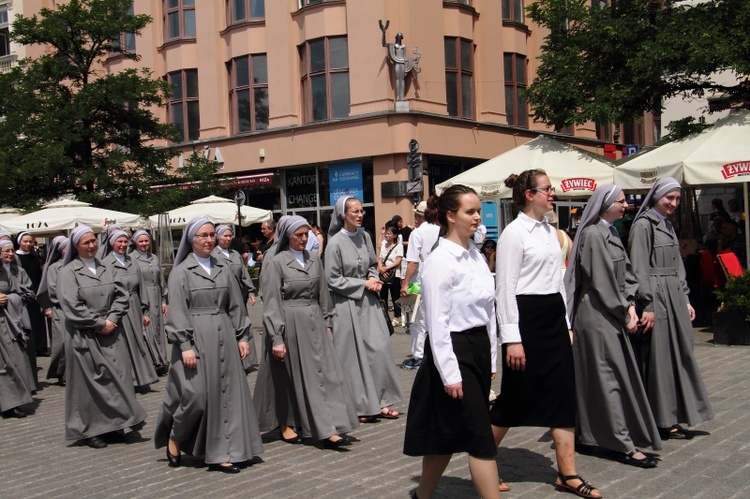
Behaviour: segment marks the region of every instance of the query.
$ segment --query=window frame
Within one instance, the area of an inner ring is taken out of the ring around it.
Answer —
[[[193,27],[197,32],[197,24],[195,15],[195,0],[163,0],[163,8],[164,36],[166,42],[184,39],[195,39],[197,33],[186,33],[186,18],[187,12],[193,12]],[[170,17],[172,14],[176,14],[178,18],[178,25],[179,33],[173,36],[171,32]],[[169,6],[172,1],[177,4],[174,6]]]
[[[168,121],[178,127],[180,134],[180,142],[186,142],[199,140],[200,136],[200,120],[199,87],[198,72],[197,68],[189,68],[167,73],[166,78],[168,83],[172,83],[172,76],[180,74],[181,95],[176,99],[173,94],[170,94],[168,112]],[[191,128],[190,111],[189,112],[190,104],[196,104],[198,109],[196,128]],[[195,73],[195,95],[188,95],[188,73]],[[182,116],[182,130],[175,121],[175,115],[174,108],[180,105]]]
[[[268,77],[267,54],[263,53],[249,54],[233,58],[228,62],[229,66],[230,88],[229,95],[232,114],[232,123],[234,134],[258,132],[258,131],[267,130],[269,125],[267,116],[264,127],[258,127],[257,118],[257,114],[258,110],[256,106],[257,99],[256,95],[257,90],[265,89],[267,101],[270,101],[268,87],[269,89]],[[240,124],[240,114],[238,94],[248,90],[250,105],[248,110],[250,126],[247,130],[241,129]],[[247,59],[248,78],[246,85],[237,85],[237,61],[241,59]],[[261,57],[265,58],[266,62],[266,80],[263,82],[256,82],[255,71],[255,59]],[[269,102],[268,107],[267,112],[270,108]]]
[[[125,52],[132,53],[136,53],[136,37],[135,33],[131,33],[121,32],[118,37],[112,40],[112,46],[122,49]],[[128,10],[127,15],[134,16],[134,0],[130,6]],[[129,41],[132,41],[132,46],[133,47],[129,46]]]
[[[0,8],[0,12],[4,13],[6,18],[4,22],[0,22],[0,40],[6,53],[0,55],[0,57],[4,57],[12,55],[12,50],[10,36],[10,29],[11,25],[10,18],[10,13],[9,9],[7,5],[2,5]]]
[[[350,70],[349,63],[348,36],[333,36],[331,37],[323,37],[305,41],[298,49],[300,60],[300,82],[302,93],[303,123],[310,123],[323,122],[348,118],[351,112],[351,91],[349,75]],[[321,119],[315,119],[315,113],[317,108],[313,99],[315,94],[313,79],[324,75],[326,88],[325,117]],[[342,74],[346,74],[347,92],[347,111],[345,116],[335,115],[337,104],[343,104],[338,99],[338,94],[333,92],[333,80]],[[331,40],[343,40],[346,45],[346,67],[332,67],[331,54]],[[322,70],[313,71],[311,67],[312,61],[310,49],[311,45],[322,40],[324,44],[324,65]]]
[[[528,102],[521,96],[520,91],[528,87],[528,58],[526,55],[513,52],[503,52],[504,82],[504,89],[506,109],[506,117],[508,125],[523,128],[529,128],[529,115]],[[518,60],[519,56],[523,58],[524,73],[523,77],[524,81],[520,83],[518,73]],[[513,110],[512,115],[508,107],[508,92],[510,91],[512,95]],[[523,120],[521,120],[518,112],[520,107],[519,104],[522,98],[524,107]],[[510,56],[511,75],[511,79],[507,79],[507,66],[508,56]]]
[[[501,6],[503,22],[525,25],[525,5],[524,0],[502,0]]]
[[[471,120],[475,119],[474,58],[475,45],[473,41],[462,37],[444,37],[445,59],[444,63],[445,67],[446,83],[446,103],[449,116]],[[455,75],[456,98],[455,103],[456,108],[454,113],[452,113],[451,101],[448,97],[449,87],[449,75]],[[449,41],[452,41],[454,46],[454,56],[456,67],[449,67],[447,49]],[[466,115],[466,105],[464,102],[466,85],[464,83],[465,78],[470,79],[470,102],[468,106],[470,115]],[[463,43],[468,43],[470,68],[466,69],[463,63]]]
[[[254,15],[253,8],[253,4],[256,0],[238,0],[244,3],[243,7],[246,14],[245,16],[241,18],[235,18],[235,3],[237,0],[227,0],[226,3],[227,25],[230,26],[246,22],[264,20],[265,18],[265,0],[257,0],[258,2],[262,3],[262,15]],[[247,15],[248,12],[251,15]]]

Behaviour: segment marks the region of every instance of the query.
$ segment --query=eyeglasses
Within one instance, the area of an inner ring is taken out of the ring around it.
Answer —
[[[621,205],[625,205],[627,204],[627,200],[625,199],[621,200],[615,200],[614,203],[617,203]]]
[[[203,240],[210,239],[216,239],[216,234],[214,231],[213,233],[201,234],[197,234],[193,237],[195,238]]]
[[[360,215],[360,214],[364,216],[366,213],[367,212],[364,209],[360,210],[352,210],[346,213],[349,213],[355,215]]]
[[[529,190],[534,193],[541,192],[545,192],[548,196],[556,194],[555,193],[555,189],[552,185],[548,185],[546,186],[535,187],[530,189]]]

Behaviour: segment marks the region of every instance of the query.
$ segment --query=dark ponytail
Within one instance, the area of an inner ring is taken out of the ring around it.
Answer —
[[[532,169],[523,171],[520,175],[512,174],[505,179],[505,186],[512,189],[512,201],[516,208],[520,210],[524,208],[526,204],[526,199],[525,195],[527,190],[537,187],[537,177],[547,174],[543,169]]]

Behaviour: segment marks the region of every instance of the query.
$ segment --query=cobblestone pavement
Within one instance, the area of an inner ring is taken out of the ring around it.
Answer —
[[[202,461],[183,457],[184,467],[168,469],[163,449],[154,450],[152,432],[164,389],[164,378],[151,392],[137,397],[149,415],[141,443],[114,443],[99,451],[64,441],[64,388],[49,384],[35,395],[35,414],[23,419],[0,419],[0,498],[52,497],[265,497],[406,498],[415,487],[420,473],[420,459],[401,454],[406,417],[362,426],[351,434],[359,440],[344,453],[305,445],[291,445],[269,438],[261,461],[232,476],[208,471]],[[577,469],[607,497],[682,498],[750,497],[750,347],[715,346],[708,341],[712,335],[696,330],[696,353],[717,418],[698,427],[711,434],[686,441],[667,441],[661,453],[663,460],[658,468],[643,470],[593,456],[577,455]],[[549,436],[541,427],[512,429],[499,451],[497,461],[501,475],[512,488],[505,498],[573,497],[553,490],[555,476],[554,455]],[[476,497],[469,474],[465,453],[454,456],[437,488],[436,497]],[[391,343],[398,363],[407,357],[411,343],[403,328],[397,328]],[[416,371],[399,370],[403,390],[407,400]],[[250,310],[259,345],[260,305]],[[405,413],[408,401],[393,408]],[[46,372],[48,360],[41,359],[42,374]],[[247,376],[252,389],[257,374]],[[499,379],[492,386],[499,390]]]

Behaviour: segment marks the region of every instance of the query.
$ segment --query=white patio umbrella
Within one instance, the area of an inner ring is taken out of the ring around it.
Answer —
[[[600,155],[575,147],[545,136],[538,136],[532,140],[460,174],[436,186],[436,190],[438,194],[451,185],[462,184],[474,188],[482,199],[512,198],[512,190],[504,185],[504,181],[512,173],[519,174],[526,169],[541,169],[545,170],[559,198],[589,197],[599,184],[612,183],[614,162]]]
[[[21,215],[21,213],[18,209],[12,208],[0,208],[0,220],[5,220],[17,217]]]
[[[62,200],[47,204],[40,210],[10,219],[0,221],[0,227],[13,233],[25,231],[35,235],[52,234],[72,229],[79,225],[87,225],[96,231],[100,231],[110,224],[117,224],[123,227],[142,227],[145,221],[139,215],[94,207],[89,203],[73,200]]]
[[[212,195],[192,202],[186,206],[169,211],[168,216],[171,229],[181,229],[194,217],[202,216],[217,224],[238,225],[237,204],[232,200]],[[272,217],[271,211],[248,206],[241,206],[241,212],[243,217],[242,226],[247,226],[267,220]],[[148,218],[155,227],[158,223],[158,214]]]

